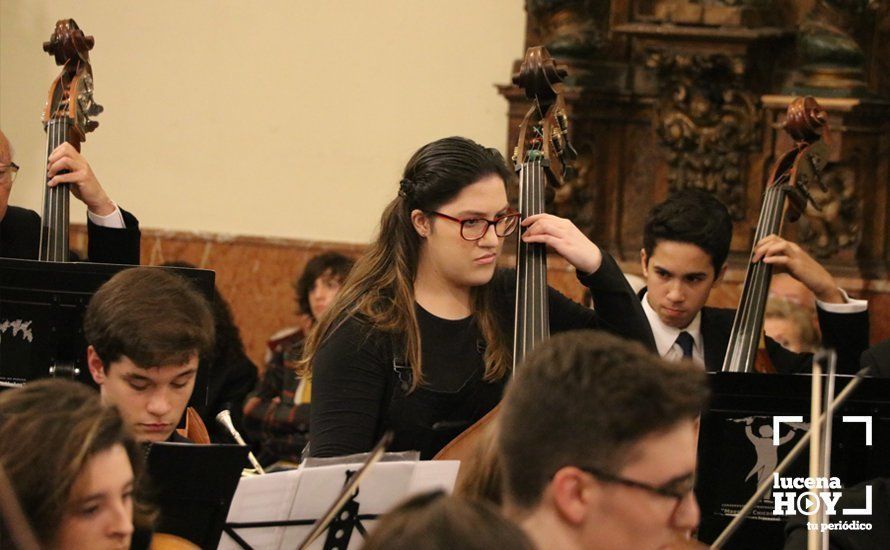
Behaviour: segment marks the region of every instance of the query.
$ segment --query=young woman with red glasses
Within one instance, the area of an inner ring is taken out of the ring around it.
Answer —
[[[391,450],[420,450],[422,458],[428,458],[499,403],[510,371],[515,302],[515,271],[496,269],[504,239],[520,226],[519,214],[509,207],[505,185],[514,175],[499,153],[462,137],[440,139],[419,149],[406,165],[398,194],[384,210],[378,236],[355,265],[337,297],[307,340],[301,368],[312,372],[310,451],[311,456],[338,456],[369,450],[387,429],[396,433]],[[581,281],[589,286],[598,284],[596,273],[602,261],[611,261],[569,221],[544,213],[522,220],[524,241],[546,243],[576,268]],[[550,289],[550,323],[552,332],[581,328],[604,328],[593,311]],[[614,288],[615,308],[627,301],[628,312],[635,297],[629,286]]]

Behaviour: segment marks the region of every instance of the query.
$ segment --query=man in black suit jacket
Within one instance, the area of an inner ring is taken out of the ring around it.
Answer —
[[[736,310],[704,306],[710,293],[721,280],[727,269],[726,261],[732,235],[732,222],[727,208],[710,193],[696,190],[685,190],[673,194],[669,199],[653,208],[647,219],[641,261],[647,285],[640,293],[640,307],[631,312],[598,310],[599,314],[618,324],[630,314],[647,318],[650,330],[646,340],[664,357],[669,359],[690,358],[710,371],[721,370]],[[774,265],[774,271],[785,271],[809,288],[816,296],[818,315],[824,346],[838,350],[840,372],[856,372],[861,352],[868,346],[868,315],[866,301],[850,299],[823,267],[798,246],[771,234],[758,243],[753,260]],[[795,372],[809,368],[810,354],[794,354],[767,337],[767,349],[775,367],[783,372]],[[604,254],[599,281],[623,282],[623,275],[614,260]],[[600,290],[615,292],[606,282],[604,289],[593,289],[594,305]]]
[[[140,248],[140,233],[137,220],[133,215],[119,208],[108,196],[100,185],[88,163],[70,144],[65,143],[50,154],[48,161],[49,187],[64,183],[69,184],[72,194],[88,206],[88,258],[95,262],[133,264],[139,264]],[[41,227],[40,217],[35,211],[7,205],[14,176],[19,168],[13,163],[11,146],[4,134],[0,131],[0,257],[27,259],[37,259]]]

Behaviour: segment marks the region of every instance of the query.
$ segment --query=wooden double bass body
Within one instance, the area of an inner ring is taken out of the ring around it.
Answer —
[[[519,211],[522,219],[545,211],[545,194],[547,185],[561,185],[572,173],[569,163],[576,155],[568,140],[568,124],[564,102],[561,96],[561,83],[566,71],[560,70],[544,47],[531,47],[527,52],[518,74],[514,75],[513,80],[533,102],[520,127],[519,138],[513,157],[519,181]],[[527,244],[517,237],[517,274],[513,358],[513,373],[527,354],[538,344],[549,337],[549,311],[546,272],[546,246],[539,243]],[[443,448],[434,458],[445,460],[462,460],[457,488],[467,476],[486,475],[472,469],[493,467],[492,430],[500,409],[496,407]],[[520,225],[519,238],[523,233]]]

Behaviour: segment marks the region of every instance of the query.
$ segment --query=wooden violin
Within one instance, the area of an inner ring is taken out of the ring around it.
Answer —
[[[577,156],[568,139],[568,121],[564,102],[561,95],[561,83],[566,71],[557,67],[553,59],[544,47],[531,47],[527,52],[518,74],[513,76],[513,83],[524,89],[525,95],[534,102],[520,125],[518,145],[514,149],[513,161],[519,176],[519,195],[518,208],[522,219],[544,212],[547,184],[560,185],[573,174],[570,162]],[[549,337],[549,311],[546,269],[546,246],[539,243],[525,243],[521,238],[521,226],[518,240],[515,323],[513,357],[514,372],[525,356],[538,344]],[[495,470],[490,461],[494,459],[492,430],[499,408],[495,408],[444,447],[434,458],[446,460],[462,460],[458,487],[466,477],[479,475],[475,468],[491,473]]]
[[[809,186],[815,184],[823,185],[819,176],[827,164],[828,148],[820,139],[827,126],[827,114],[812,97],[796,98],[788,107],[784,129],[795,142],[794,147],[780,157],[774,166],[766,189],[754,239],[754,248],[761,239],[771,234],[780,235],[784,220],[794,222],[800,217],[809,202],[819,209],[808,190]],[[772,265],[759,261],[748,265],[739,307],[735,317],[722,370],[726,372],[750,372],[754,370],[759,354],[761,362],[766,355],[760,353],[764,314],[772,273]],[[771,365],[756,369],[766,373],[772,371]]]
[[[43,114],[43,121],[47,137],[46,158],[59,146],[67,141],[79,151],[81,143],[86,140],[86,133],[93,131],[99,124],[90,118],[97,115],[104,109],[93,100],[92,69],[89,60],[89,52],[95,44],[93,36],[86,36],[73,19],[58,20],[50,40],[43,44],[43,50],[55,58],[56,64],[63,68],[50,86]],[[69,259],[69,185],[63,183],[51,188],[45,186],[39,254],[39,260],[63,262]]]

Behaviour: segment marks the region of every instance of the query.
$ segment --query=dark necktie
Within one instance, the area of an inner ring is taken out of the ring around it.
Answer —
[[[682,351],[684,358],[692,358],[693,355],[694,339],[688,332],[684,331],[677,336],[676,342],[680,347]]]

